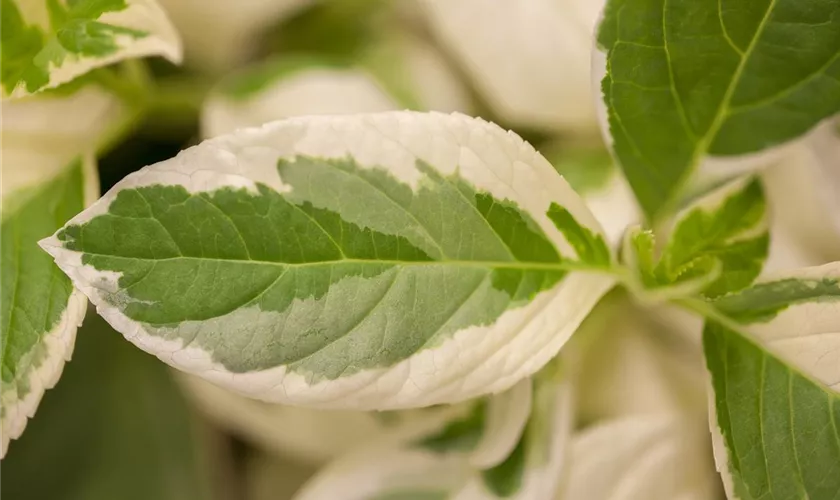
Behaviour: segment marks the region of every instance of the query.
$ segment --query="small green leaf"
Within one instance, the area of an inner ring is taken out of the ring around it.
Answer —
[[[744,178],[730,183],[698,200],[679,215],[672,233],[655,267],[653,234],[632,228],[626,235],[623,253],[624,261],[636,271],[640,284],[645,288],[674,296],[683,296],[701,293],[708,297],[715,297],[747,287],[760,273],[768,252],[769,242],[764,194],[759,180],[752,178]]]
[[[497,127],[465,116],[401,112],[347,117],[309,117],[279,122],[217,138],[126,178],[89,210],[82,213],[43,245],[101,311],[129,339],[173,365],[249,395],[276,402],[361,409],[396,409],[454,402],[508,389],[551,359],[601,295],[615,283],[607,267],[611,258],[595,221],[572,190],[530,146]],[[518,154],[496,156],[498,146]],[[487,356],[505,358],[504,364],[488,362]]]
[[[20,97],[55,87],[91,70],[130,57],[161,55],[177,63],[180,59],[180,41],[165,15],[154,0],[81,0],[77,1],[43,0],[50,22],[44,25],[37,15],[29,19],[24,14],[32,15],[32,9],[20,9],[19,0],[2,0],[3,19],[2,32],[2,84],[4,96]],[[101,21],[104,15],[108,22]]]
[[[731,156],[755,152],[797,138],[840,109],[840,0],[741,0],[725,2],[686,0],[609,0],[598,33],[598,44],[606,54],[606,74],[601,83],[615,154],[648,217],[657,218],[672,206],[690,175],[707,156]]]

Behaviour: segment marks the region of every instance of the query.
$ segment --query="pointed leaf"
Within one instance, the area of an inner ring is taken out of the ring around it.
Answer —
[[[462,116],[402,112],[348,117],[309,117],[278,122],[207,141],[169,160],[132,174],[43,245],[98,308],[99,312],[131,341],[168,363],[248,395],[271,401],[338,408],[393,409],[454,402],[506,389],[541,368],[558,351],[598,299],[613,285],[610,254],[597,223],[577,196],[544,159],[518,137],[486,122]]]
[[[609,0],[598,33],[598,44],[605,53],[606,73],[601,83],[613,149],[648,217],[657,217],[672,206],[687,179],[705,157],[730,156],[756,152],[795,139],[840,109],[840,0],[817,1],[785,0],[733,1],[725,2],[686,0]]]

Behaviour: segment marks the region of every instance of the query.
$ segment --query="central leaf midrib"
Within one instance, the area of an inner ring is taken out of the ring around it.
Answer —
[[[553,263],[546,263],[515,261],[482,261],[454,260],[406,261],[390,259],[335,259],[301,263],[269,261],[254,259],[231,259],[215,257],[180,256],[161,258],[137,257],[131,257],[82,251],[83,255],[141,261],[161,262],[183,260],[219,261],[225,262],[298,268],[315,267],[326,265],[352,264],[379,265],[383,264],[406,267],[422,267],[440,265],[448,265],[466,267],[495,268],[510,268],[526,270],[569,271],[587,269],[605,271],[604,267],[592,265],[581,261],[563,260]]]
[[[688,168],[683,176],[684,179],[697,168],[703,155],[707,154],[708,150],[730,113],[730,104],[744,71],[746,65],[750,59],[756,46],[776,5],[776,0],[771,0],[746,50],[738,54],[740,61],[734,72],[721,101],[716,114],[710,126],[697,143]],[[721,25],[725,24],[721,18]]]

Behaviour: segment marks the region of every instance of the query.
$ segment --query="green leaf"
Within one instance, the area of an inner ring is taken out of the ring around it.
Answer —
[[[715,297],[747,287],[760,273],[768,252],[769,242],[764,194],[758,179],[747,177],[732,182],[698,200],[679,214],[672,233],[655,266],[653,234],[636,229],[628,231],[622,255],[630,267],[636,269],[640,286],[672,296],[684,296],[699,292],[708,297]]]
[[[91,314],[79,332],[73,362],[67,364],[60,385],[47,393],[35,418],[30,422],[27,433],[12,446],[11,452],[2,462],[3,478],[1,491],[3,498],[70,500],[215,500],[218,484],[213,484],[214,474],[228,471],[211,469],[214,453],[212,434],[197,422],[164,366],[129,345],[101,319]]]
[[[64,363],[72,353],[76,330],[84,317],[87,301],[46,254],[39,250],[37,242],[57,229],[64,222],[83,209],[97,183],[94,167],[91,160],[76,159],[63,165],[52,163],[29,163],[27,156],[8,146],[3,152],[3,210],[0,241],[2,246],[2,293],[0,297],[0,351],[2,355],[2,409],[2,456],[6,451],[10,440],[19,437],[25,428],[27,419],[33,415],[45,390],[54,386],[60,375]],[[15,171],[33,169],[41,175],[36,179],[26,179],[31,173],[20,175]]]
[[[455,402],[506,389],[541,368],[558,351],[598,299],[613,285],[608,253],[596,222],[576,195],[544,159],[519,138],[485,122],[463,116],[400,112],[348,117],[309,117],[279,122],[213,139],[124,179],[100,201],[42,244],[113,325],[134,343],[172,365],[253,397],[270,401],[338,408],[395,409]]]
[[[797,138],[840,109],[840,0],[740,0],[727,2],[686,0],[609,0],[598,33],[598,44],[606,54],[606,73],[601,84],[615,154],[648,217],[657,218],[672,206],[690,175],[706,157],[739,155],[758,151]]]
[[[18,0],[2,0],[3,19],[2,30],[2,84],[4,96],[20,97],[58,86],[93,69],[127,58],[159,55],[177,63],[181,56],[180,41],[165,14],[154,0],[81,0],[77,1],[47,0],[23,3]]]
[[[743,489],[753,498],[832,498],[840,489],[840,440],[836,431],[840,426],[840,357],[840,265],[834,264],[801,270],[786,276],[771,277],[741,292],[718,299],[712,304],[726,316],[719,320],[709,320],[704,331],[704,348],[713,383],[716,420],[713,430],[723,436],[715,443],[721,455],[728,455],[723,472],[733,479],[732,489]]]

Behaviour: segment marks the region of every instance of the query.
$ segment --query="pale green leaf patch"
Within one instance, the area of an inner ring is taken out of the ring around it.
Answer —
[[[210,140],[169,160],[134,173],[42,245],[98,307],[98,311],[128,339],[172,365],[258,399],[333,408],[396,409],[455,402],[507,389],[551,360],[599,298],[614,284],[612,259],[597,223],[579,198],[545,160],[521,139],[488,123],[458,115],[398,112],[348,117],[308,117],[277,122]]]
[[[85,315],[87,302],[83,294],[74,288],[70,280],[37,246],[37,242],[84,208],[96,194],[98,183],[92,159],[78,158],[59,166],[49,153],[45,162],[36,155],[7,145],[3,152],[3,202],[2,233],[2,293],[0,297],[0,332],[2,359],[2,406],[0,413],[2,424],[2,456],[6,453],[9,441],[20,436],[26,425],[27,419],[33,415],[45,390],[54,386],[60,376],[64,362],[71,356],[76,330]],[[31,168],[42,174],[37,180],[16,174]]]
[[[22,2],[18,0],[2,0],[3,17],[2,36],[2,84],[4,96],[20,97],[58,86],[94,69],[128,58],[158,55],[177,63],[181,57],[180,39],[165,14],[155,0],[84,0],[68,2],[61,0],[43,0],[35,2]]]
[[[837,113],[840,107],[840,1],[763,0],[752,2],[697,2],[693,0],[609,0],[598,33],[598,44],[605,53],[606,73],[601,83],[613,149],[646,214],[653,219],[667,214],[695,169],[708,157],[726,157],[758,152],[800,137],[823,120]]]
[[[729,183],[697,200],[679,214],[666,244],[657,258],[653,233],[632,227],[625,235],[622,256],[628,266],[635,270],[636,284],[643,295],[647,293],[657,296],[673,297],[688,296],[699,293],[709,297],[715,297],[747,287],[760,273],[768,252],[769,240],[766,207],[762,186],[756,178],[746,177]]]
[[[722,297],[711,303],[722,317],[708,321],[704,333],[704,346],[714,388],[715,426],[722,438],[716,443],[718,454],[729,456],[719,464],[733,481],[732,489],[745,491],[751,498],[830,498],[840,492],[840,401],[840,357],[840,271],[835,263],[768,278],[744,290]]]

